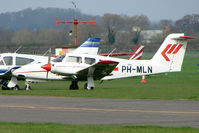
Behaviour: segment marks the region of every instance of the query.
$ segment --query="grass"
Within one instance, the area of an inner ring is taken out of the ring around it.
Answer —
[[[24,123],[6,122],[0,122],[0,125],[1,133],[119,133],[117,132],[124,133],[198,133],[199,131],[199,129],[192,128],[188,127],[168,127],[150,126],[100,126],[96,125],[94,126],[84,125],[80,126],[72,125],[61,124],[45,123]]]
[[[141,77],[114,80],[110,81],[104,81],[101,85],[99,81],[94,82],[96,87],[93,91],[87,91],[83,89],[84,82],[79,82],[80,90],[72,91],[68,89],[70,82],[54,81],[43,83],[35,84],[31,84],[32,90],[28,91],[20,90],[22,91],[0,91],[0,95],[23,95],[46,96],[52,96],[75,97],[81,97],[104,98],[109,98],[132,99],[180,99],[199,100],[199,66],[196,65],[199,61],[198,57],[185,57],[183,65],[182,72],[176,73],[170,73],[167,75],[164,74],[148,76],[146,77],[147,81],[145,84],[140,82]],[[21,89],[24,85],[21,81],[20,85]]]

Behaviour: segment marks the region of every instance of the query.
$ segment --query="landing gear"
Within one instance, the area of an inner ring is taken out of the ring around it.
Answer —
[[[6,85],[8,85],[7,82],[9,81],[5,80],[1,80],[0,84],[1,82],[1,86],[2,90],[9,90],[10,88]]]
[[[2,84],[2,88],[1,86],[2,90],[7,90],[11,89],[7,87],[7,84]]]
[[[17,90],[15,91],[20,90],[19,86],[17,84],[16,86],[11,88],[13,90]]]
[[[16,85],[13,87],[8,87],[8,82],[7,84],[8,81],[7,80],[3,80],[2,82],[1,80],[2,87],[1,85],[2,90],[20,90],[20,87],[17,85]]]
[[[94,86],[90,86],[89,88],[87,83],[84,84],[84,89],[87,90],[93,90],[94,88]]]
[[[31,88],[29,84],[30,83],[26,83],[25,88],[24,86],[24,90],[31,90]]]
[[[78,85],[78,81],[75,80],[74,82],[73,80],[69,88],[71,90],[78,90],[79,89]]]

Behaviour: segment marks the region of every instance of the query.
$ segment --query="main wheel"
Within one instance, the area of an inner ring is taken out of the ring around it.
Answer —
[[[69,87],[70,90],[78,90],[79,88],[77,83],[79,82],[76,81],[72,81],[71,85]]]
[[[87,90],[93,90],[95,88],[93,87],[88,88],[88,84],[86,82],[84,85],[84,89]]]
[[[19,86],[17,84],[16,86],[11,89],[15,90],[20,90]]]

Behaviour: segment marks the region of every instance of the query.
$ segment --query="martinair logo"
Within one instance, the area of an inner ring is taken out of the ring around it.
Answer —
[[[179,50],[180,50],[183,45],[184,44],[168,44],[164,50],[163,50],[161,54],[162,54],[162,55],[165,59],[166,61],[170,61],[170,60],[167,55],[168,54],[177,54]]]

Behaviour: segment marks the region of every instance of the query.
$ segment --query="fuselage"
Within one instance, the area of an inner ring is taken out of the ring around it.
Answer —
[[[4,76],[4,74],[8,72],[11,68],[12,69],[18,68],[24,65],[31,64],[39,63],[43,62],[43,63],[47,62],[47,58],[49,57],[34,55],[21,54],[13,53],[2,53],[4,54],[0,54],[0,76],[1,74],[0,78],[3,79],[10,79],[12,75],[7,76],[9,75]]]

